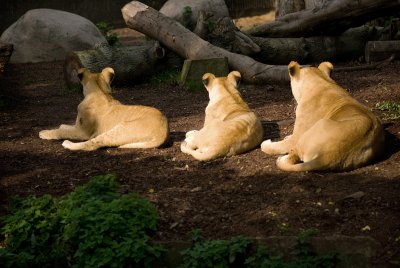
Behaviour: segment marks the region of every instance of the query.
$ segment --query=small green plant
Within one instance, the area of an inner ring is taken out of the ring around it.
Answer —
[[[179,84],[180,76],[180,71],[177,67],[166,71],[162,71],[155,74],[150,78],[150,84],[155,85],[153,86],[167,85],[174,86]]]
[[[309,238],[315,234],[315,230],[311,229],[303,232],[299,235],[298,239],[298,243],[297,247],[293,253],[293,260],[287,261],[281,256],[274,256],[269,253],[266,247],[259,247],[255,254],[246,259],[245,263],[245,267],[250,268],[305,268],[318,267],[331,268],[335,267],[339,261],[338,254],[334,253],[323,255],[318,255],[313,251],[310,243]]]
[[[192,247],[182,252],[184,258],[184,262],[179,268],[198,268],[215,267],[222,268],[235,267],[258,268],[301,268],[322,267],[326,268],[335,267],[339,260],[338,255],[334,254],[319,255],[315,254],[309,242],[309,238],[316,233],[313,229],[304,232],[299,235],[297,248],[292,252],[293,258],[287,260],[283,257],[270,254],[266,247],[260,245],[256,250],[252,250],[252,243],[248,238],[241,236],[234,237],[230,240],[206,240],[200,236],[200,231],[196,229],[192,233],[192,239],[193,243]],[[251,254],[252,251],[255,253]]]
[[[113,27],[108,23],[104,21],[102,21],[96,24],[96,25],[107,41],[110,46],[121,46],[121,43],[117,34],[116,33],[112,33],[111,30],[113,30]]]
[[[216,26],[216,22],[209,20],[207,23],[207,27],[209,32],[211,33],[215,30]]]
[[[183,25],[184,26],[188,29],[191,30],[193,30],[194,26],[192,22],[192,13],[193,15],[192,8],[189,6],[185,6],[183,9],[182,13],[182,17]]]
[[[193,244],[191,248],[183,251],[184,261],[180,268],[207,268],[205,267],[214,268],[227,268],[232,266],[236,263],[243,263],[244,257],[251,243],[249,239],[242,236],[235,237],[230,240],[206,240],[200,236],[201,232],[197,229],[192,231],[192,238]]]
[[[376,107],[378,110],[390,112],[383,115],[385,115],[385,119],[393,119],[391,120],[399,119],[400,117],[400,103],[391,101],[384,101],[376,104]]]
[[[160,257],[163,251],[161,247],[151,243],[149,233],[156,232],[157,212],[152,204],[134,194],[121,195],[117,192],[118,186],[114,175],[96,176],[86,185],[77,188],[74,192],[61,198],[56,199],[48,195],[17,200],[12,209],[12,214],[4,218],[5,225],[2,229],[2,233],[5,237],[5,248],[0,248],[0,262],[7,267],[151,267],[151,263]]]

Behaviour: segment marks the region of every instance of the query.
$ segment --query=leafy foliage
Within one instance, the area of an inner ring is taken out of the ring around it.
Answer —
[[[111,30],[113,30],[113,27],[108,23],[104,21],[102,21],[96,24],[97,27],[106,39],[109,45],[112,46],[121,46],[121,43],[117,34],[116,33],[112,33]]]
[[[249,239],[242,236],[235,237],[230,240],[205,240],[200,235],[200,230],[196,229],[192,234],[193,246],[190,248],[182,252],[184,259],[184,263],[179,267],[184,268],[203,268],[210,267],[221,268],[230,267],[243,258],[251,242]]]
[[[180,76],[181,72],[178,68],[174,68],[166,71],[162,71],[157,73],[150,78],[150,83],[155,86],[165,85],[174,86],[178,85],[180,80]]]
[[[266,247],[258,247],[254,253],[250,255],[251,246],[251,242],[248,238],[241,236],[234,237],[230,240],[213,240],[209,241],[202,238],[199,230],[194,230],[192,235],[193,245],[191,248],[183,251],[184,262],[179,268],[197,268],[216,267],[221,268],[236,267],[259,268],[301,268],[322,267],[326,268],[335,267],[339,260],[337,254],[329,254],[320,256],[315,254],[312,250],[308,238],[314,234],[313,230],[307,231],[299,235],[298,242],[298,246],[293,253],[293,260],[286,260],[281,256],[276,256],[269,253]]]
[[[339,260],[338,255],[334,253],[330,254],[322,255],[321,256],[314,253],[309,242],[310,237],[315,234],[315,231],[311,229],[306,231],[299,235],[298,241],[298,245],[296,249],[293,253],[294,257],[292,261],[286,261],[283,257],[279,256],[274,256],[268,253],[267,249],[264,247],[259,247],[255,254],[246,259],[246,267],[251,268],[306,268],[317,267],[330,268],[336,267]]]
[[[376,104],[376,108],[382,111],[388,111],[389,113],[390,114],[385,114],[386,118],[384,119],[399,119],[400,117],[400,103],[391,101],[384,101]]]
[[[192,16],[193,12],[191,7],[190,6],[186,6],[183,8],[182,15],[183,27],[184,25],[187,29],[192,30],[194,29],[194,26],[192,22]]]
[[[117,193],[118,186],[113,175],[95,177],[86,185],[78,188],[72,193],[57,200],[48,195],[39,198],[31,197],[17,202],[10,216],[5,217],[5,224],[2,231],[6,238],[6,248],[0,250],[0,262],[5,263],[7,267],[140,267],[150,267],[152,262],[161,256],[163,249],[159,246],[151,244],[148,233],[156,231],[157,211],[147,200],[139,198],[136,194],[121,195]]]

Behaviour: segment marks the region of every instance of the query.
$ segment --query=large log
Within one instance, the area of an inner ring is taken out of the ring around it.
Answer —
[[[248,30],[247,33],[254,36],[277,37],[304,37],[320,35],[334,35],[343,32],[349,28],[359,26],[370,20],[377,18],[383,15],[388,15],[396,13],[400,10],[400,1],[394,0],[337,0],[333,1],[329,0],[324,2],[321,6],[288,14],[277,19],[276,21],[263,24]]]
[[[243,80],[252,83],[264,83],[289,81],[287,66],[277,66],[262,64],[247,56],[233,53],[221,48],[217,47],[202,39],[187,29],[179,23],[167,17],[150,7],[138,1],[133,1],[122,7],[122,14],[125,21],[128,26],[136,30],[145,34],[150,37],[158,40],[168,48],[175,52],[182,57],[186,59],[202,59],[224,57],[228,58],[230,68],[241,72]]]
[[[300,11],[304,9],[305,9],[305,1],[303,0],[276,0],[275,5],[276,6],[275,13],[275,17],[278,18],[288,14]]]
[[[64,77],[68,87],[71,89],[81,87],[80,82],[77,76],[77,71],[83,67],[87,68],[92,72],[101,72],[102,69],[106,67],[112,67],[115,71],[116,75],[113,84],[120,85],[128,83],[141,81],[155,72],[155,66],[159,59],[163,58],[165,54],[164,49],[156,42],[148,42],[147,44],[136,46],[116,47],[112,47],[105,43],[104,44],[100,44],[95,48],[91,50],[69,52],[66,57],[64,64]]]
[[[274,38],[252,37],[253,41],[261,48],[262,51],[252,57],[261,62],[271,64],[288,64],[292,59],[302,63],[306,63],[326,61],[335,61],[356,59],[364,55],[364,49],[368,40],[378,40],[382,33],[382,29],[374,27],[362,26],[361,27],[353,28],[338,36],[322,36],[303,38]]]
[[[400,56],[400,40],[394,40],[390,41],[372,41],[368,42],[365,48],[365,58],[367,63],[380,61],[388,58],[392,56],[399,60]]]

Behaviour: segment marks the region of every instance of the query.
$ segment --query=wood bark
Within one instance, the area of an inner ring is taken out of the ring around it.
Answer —
[[[1,75],[4,71],[8,63],[13,51],[13,45],[11,44],[0,42],[0,73]]]
[[[255,44],[253,40],[238,29],[233,22],[233,20],[229,17],[214,18],[212,14],[207,13],[203,11],[200,11],[199,14],[195,29],[193,31],[196,35],[205,40],[216,46],[223,48],[231,52],[237,53],[245,55],[251,55],[260,52],[259,45]]]
[[[394,40],[392,41],[372,41],[368,42],[365,48],[365,59],[367,63],[380,61],[388,58],[392,56],[395,58],[399,59],[400,57],[400,40]]]
[[[276,66],[264,64],[256,61],[248,56],[232,53],[224,49],[217,47],[202,39],[187,29],[179,23],[165,16],[152,8],[137,1],[133,1],[122,7],[122,14],[125,21],[128,26],[136,30],[145,34],[150,37],[158,40],[168,48],[175,52],[182,57],[186,59],[202,59],[220,57],[224,57],[228,58],[229,65],[231,69],[241,72],[243,80],[252,83],[278,82],[289,81],[287,66]]]
[[[313,9],[309,9],[289,14],[279,18],[275,21],[257,26],[252,29],[248,30],[248,34],[255,36],[280,37],[306,37],[320,35],[336,35],[346,30],[351,27],[359,26],[372,19],[385,15],[390,15],[400,10],[400,1],[394,0],[325,0],[322,5]]]
[[[276,6],[275,13],[275,17],[278,18],[288,14],[300,11],[304,9],[305,9],[305,1],[303,0],[276,0],[275,5]]]
[[[68,87],[73,88],[80,87],[80,82],[77,76],[77,71],[83,67],[87,68],[93,72],[99,72],[106,67],[112,67],[116,73],[113,83],[117,85],[125,84],[129,82],[133,82],[141,81],[155,72],[155,64],[158,60],[164,57],[164,50],[155,42],[150,42],[147,44],[139,46],[116,47],[112,47],[105,43],[98,46],[94,49],[90,50],[69,52],[66,57],[64,64],[64,77]]]
[[[381,35],[382,30],[374,27],[362,26],[361,27],[353,28],[338,36],[321,36],[305,38],[272,38],[252,37],[253,41],[261,47],[261,52],[252,57],[261,62],[272,64],[288,64],[291,60],[295,60],[303,64],[313,62],[345,60],[356,59],[364,55],[365,44],[370,40],[377,40]]]

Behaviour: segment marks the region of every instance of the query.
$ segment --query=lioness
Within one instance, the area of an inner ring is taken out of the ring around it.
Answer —
[[[204,84],[209,94],[210,101],[205,111],[205,121],[202,130],[193,130],[186,133],[186,138],[181,144],[181,151],[191,155],[198,160],[205,161],[214,159],[219,157],[230,156],[248,151],[259,145],[262,141],[263,129],[259,120],[243,100],[237,89],[241,76],[239,72],[233,71],[226,77],[216,78],[213,74],[209,73],[204,74],[202,78]]]
[[[261,145],[261,150],[268,154],[288,154],[277,158],[277,165],[281,170],[290,171],[333,170],[342,171],[354,169],[363,166],[382,154],[384,147],[384,132],[379,120],[364,106],[351,97],[349,93],[334,82],[329,76],[334,66],[329,62],[322,62],[318,68],[310,67],[301,69],[298,63],[292,61],[288,67],[291,82],[292,92],[297,103],[295,124],[293,134],[278,142],[264,141]]]
[[[112,97],[110,84],[114,76],[114,70],[109,67],[103,69],[101,73],[92,73],[88,70],[83,68],[78,71],[78,76],[83,86],[84,100],[78,105],[78,113],[75,125],[62,125],[56,129],[46,130],[40,131],[39,135],[41,139],[68,139],[84,141],[75,143],[68,140],[65,140],[62,145],[66,148],[72,150],[85,150],[89,151],[102,147],[137,148],[149,148],[158,147],[164,143],[167,139],[169,134],[169,130],[167,118],[157,109],[150,107],[135,105],[123,105]]]

